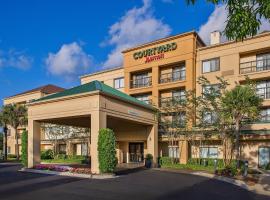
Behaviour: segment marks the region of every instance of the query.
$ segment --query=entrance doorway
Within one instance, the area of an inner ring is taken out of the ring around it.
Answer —
[[[144,143],[142,142],[138,142],[134,143],[129,143],[129,150],[130,160],[128,161],[133,162],[143,162],[144,160]]]

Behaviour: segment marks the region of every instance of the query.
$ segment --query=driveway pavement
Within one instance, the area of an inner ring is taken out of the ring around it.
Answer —
[[[157,171],[153,170],[145,170],[121,176],[118,178],[106,180],[81,179],[68,177],[54,176],[17,172],[20,167],[19,165],[4,165],[0,164],[0,200],[8,199],[29,200],[33,199],[40,200],[56,200],[81,200],[85,199],[89,200],[108,199],[123,199],[127,200],[134,199],[164,199],[205,200],[236,200],[269,199],[269,197],[255,194],[230,184],[207,178],[191,175]]]

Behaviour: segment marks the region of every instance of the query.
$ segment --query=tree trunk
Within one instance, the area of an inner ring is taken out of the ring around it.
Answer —
[[[7,128],[5,125],[3,130],[4,130],[3,145],[3,149],[4,159],[6,162],[7,158],[7,152],[8,154],[7,149]]]
[[[240,140],[239,142],[240,138],[240,127],[239,120],[236,120],[235,134],[236,138],[235,146],[236,150],[236,154],[237,168],[241,167],[240,166]]]
[[[16,144],[15,148],[16,154],[16,159],[19,160],[19,150],[18,137],[18,131],[16,126],[15,130],[15,134]]]

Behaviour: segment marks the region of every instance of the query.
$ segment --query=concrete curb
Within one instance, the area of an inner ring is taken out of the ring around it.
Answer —
[[[270,196],[270,191],[266,191],[261,184],[255,184],[254,186],[250,186],[248,185],[243,181],[230,178],[226,177],[218,176],[216,175],[203,172],[191,172],[176,170],[166,169],[158,168],[154,168],[154,170],[160,171],[177,173],[193,175],[205,177],[221,181],[235,185],[247,190],[258,194]]]
[[[44,170],[40,170],[32,169],[23,168],[17,171],[21,172],[25,172],[34,173],[42,174],[53,175],[64,176],[73,177],[89,179],[108,179],[117,178],[118,176],[107,174],[102,175],[92,174],[91,175],[85,174],[80,174],[68,172],[60,172]]]

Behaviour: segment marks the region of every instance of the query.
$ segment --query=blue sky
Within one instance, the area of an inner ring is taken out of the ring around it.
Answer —
[[[0,4],[0,99],[8,96],[49,83],[68,88],[79,84],[79,75],[110,67],[121,65],[121,50],[134,45],[171,35],[193,30],[199,31],[203,38],[207,40],[208,33],[213,29],[223,29],[226,12],[223,6],[215,7],[202,1],[195,6],[187,6],[185,1],[179,0],[101,0],[97,1],[91,0],[45,0],[2,0]]]

